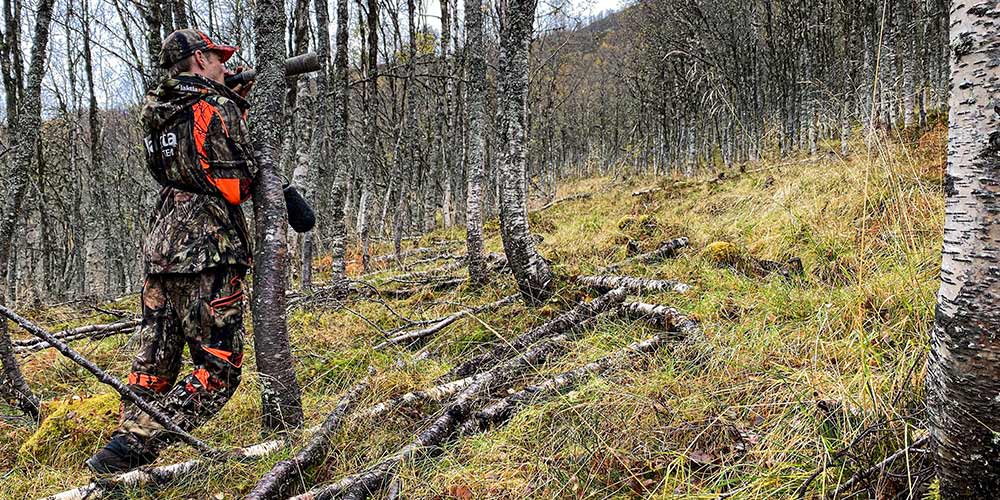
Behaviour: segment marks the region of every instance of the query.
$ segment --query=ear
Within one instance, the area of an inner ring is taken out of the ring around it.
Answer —
[[[207,58],[204,52],[200,50],[196,50],[194,54],[194,61],[198,69],[202,69],[206,68],[207,64]]]

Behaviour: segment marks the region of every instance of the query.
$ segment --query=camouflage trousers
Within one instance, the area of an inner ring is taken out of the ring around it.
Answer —
[[[143,319],[139,346],[128,381],[132,389],[149,400],[157,401],[180,427],[188,431],[203,424],[219,411],[231,397],[239,385],[243,355],[242,282],[246,271],[243,266],[207,268],[199,274],[148,274],[142,293]],[[155,454],[174,441],[174,436],[132,404],[123,404],[121,425],[118,433],[127,433],[132,444]],[[193,371],[177,382],[185,344],[187,345],[194,365]]]

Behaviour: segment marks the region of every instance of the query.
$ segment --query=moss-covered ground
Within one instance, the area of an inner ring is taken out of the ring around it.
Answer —
[[[294,310],[288,319],[309,426],[320,422],[346,389],[373,367],[378,371],[360,406],[427,385],[459,361],[547,319],[587,295],[570,279],[624,259],[628,246],[647,252],[670,237],[688,236],[692,243],[675,258],[653,265],[628,265],[622,274],[682,280],[694,286],[690,292],[642,296],[643,301],[671,305],[701,321],[713,354],[704,362],[676,347],[589,381],[560,396],[526,408],[503,427],[449,444],[435,455],[405,465],[399,474],[405,498],[719,498],[791,497],[818,468],[825,468],[810,484],[805,496],[820,497],[846,478],[921,435],[924,363],[937,283],[943,216],[944,129],[940,126],[910,141],[894,139],[852,144],[856,153],[844,158],[830,151],[817,157],[755,163],[719,179],[715,172],[698,179],[631,177],[581,179],[563,184],[559,196],[591,191],[591,198],[567,201],[530,215],[533,228],[545,237],[539,247],[559,275],[554,301],[539,310],[517,305],[460,320],[421,347],[431,355],[418,361],[415,349],[370,350],[386,331],[402,324],[395,314],[416,319],[439,317],[466,304],[484,304],[514,292],[512,278],[502,275],[482,291],[426,292],[398,302],[350,301],[342,309],[325,302]],[[27,357],[24,368],[31,385],[45,401],[49,421],[34,438],[32,429],[8,419],[0,420],[0,498],[34,498],[86,483],[90,478],[81,462],[110,430],[104,414],[86,418],[69,406],[109,392],[81,370],[51,350]],[[434,407],[423,407],[374,421],[353,421],[338,434],[328,462],[314,480],[332,480],[371,464],[406,444]],[[239,498],[285,452],[255,464],[219,464],[172,487],[122,492],[126,498]],[[258,384],[250,354],[242,387],[222,412],[195,434],[217,446],[240,446],[260,442]],[[653,333],[638,323],[607,319],[591,330],[566,353],[538,370],[539,376],[569,369]],[[127,374],[131,355],[124,335],[95,342],[77,341],[77,349],[122,378]],[[778,261],[800,257],[806,270],[802,277],[758,276],[723,264],[735,256]],[[31,312],[31,316],[52,329],[111,319],[105,316],[86,317],[65,306]],[[887,498],[921,476],[917,458],[893,469],[899,473],[870,487]],[[157,463],[167,464],[194,456],[190,449],[175,445]],[[463,240],[461,227],[430,234],[412,246],[443,238]],[[501,249],[495,221],[486,224],[489,250]],[[378,287],[395,287],[390,272],[369,278]],[[127,297],[109,307],[136,310],[137,297]],[[328,272],[329,259],[317,260],[320,281]],[[630,192],[655,186],[661,189],[640,197]]]

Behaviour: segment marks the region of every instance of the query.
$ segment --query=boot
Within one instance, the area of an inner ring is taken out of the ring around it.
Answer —
[[[109,443],[85,462],[86,466],[96,474],[107,474],[128,471],[152,463],[157,457],[156,453],[146,450],[136,439],[132,438],[126,433],[119,433],[114,435]]]

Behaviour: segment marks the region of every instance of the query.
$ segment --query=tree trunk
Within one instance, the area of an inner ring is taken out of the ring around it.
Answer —
[[[301,427],[303,419],[299,387],[296,379],[287,331],[285,299],[287,284],[287,215],[278,173],[273,160],[276,146],[280,143],[285,85],[285,77],[282,65],[285,58],[285,14],[281,2],[276,0],[259,0],[256,5],[254,24],[256,39],[254,47],[257,58],[256,108],[252,131],[259,149],[259,173],[253,189],[256,243],[254,258],[253,328],[256,364],[260,374],[262,405],[262,425],[265,430],[280,431]]]
[[[485,284],[488,280],[483,253],[483,218],[481,205],[483,173],[485,165],[485,125],[484,120],[486,97],[486,66],[483,49],[482,0],[465,0],[466,43],[467,87],[468,144],[466,217],[467,235],[467,260],[470,286],[479,286]]]
[[[37,6],[35,32],[27,78],[27,84],[23,91],[11,139],[13,152],[11,169],[8,175],[10,197],[4,203],[0,221],[0,270],[6,271],[11,261],[14,231],[21,213],[21,207],[28,181],[30,166],[38,144],[41,125],[41,86],[45,71],[50,24],[54,0],[41,0]],[[18,407],[33,420],[39,417],[38,401],[24,379],[12,349],[6,319],[1,319],[0,324],[0,361],[3,365],[4,385],[17,395]],[[6,304],[14,297],[6,297],[0,292],[0,304]],[[19,47],[10,47],[14,51],[18,51]]]
[[[344,209],[347,197],[345,181],[348,174],[348,112],[349,84],[347,51],[348,47],[348,0],[337,0],[336,50],[333,77],[333,115],[331,123],[333,156],[335,169],[331,208],[332,230],[332,239],[331,248],[332,260],[331,281],[343,284],[346,277],[345,270],[345,256],[347,233]]]
[[[951,34],[953,58],[951,73],[952,91],[950,101],[948,163],[945,187],[947,200],[941,278],[926,378],[930,433],[936,446],[940,489],[943,498],[993,498],[1000,494],[1000,440],[995,439],[1000,426],[1000,373],[997,368],[1000,363],[1000,317],[994,308],[1000,288],[995,249],[1000,240],[1000,226],[997,219],[1000,204],[995,193],[1000,177],[1000,161],[997,154],[996,132],[1000,122],[991,100],[1000,90],[995,63],[1000,56],[1000,27],[994,22],[1000,12],[995,3],[974,4],[952,3]]]
[[[528,224],[526,205],[527,128],[524,114],[528,83],[529,49],[537,0],[508,0],[502,21],[498,79],[498,115],[500,134],[500,143],[505,145],[500,163],[500,221],[501,235],[505,252],[522,296],[527,304],[536,306],[545,303],[551,295],[553,275],[548,263],[537,251]]]

